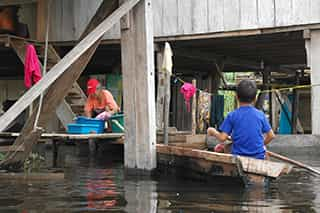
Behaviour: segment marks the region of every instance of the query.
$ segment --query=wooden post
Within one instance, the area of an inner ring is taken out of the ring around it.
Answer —
[[[170,82],[171,84],[171,77],[170,75],[166,70],[165,75],[165,88],[164,105],[164,113],[163,117],[164,131],[163,130],[164,136],[164,144],[168,145],[169,141],[168,140],[168,134],[169,120],[170,108],[171,90],[170,92],[171,88]]]
[[[96,141],[95,139],[88,139],[88,145],[90,153],[90,155],[95,155],[97,150],[97,146]]]
[[[58,141],[55,139],[53,139],[52,142],[52,150],[53,154],[52,163],[52,167],[55,168],[57,167],[58,149]]]
[[[137,169],[145,171],[149,171],[156,168],[156,130],[155,107],[154,69],[154,50],[153,31],[152,8],[152,0],[141,0],[128,14],[129,26],[121,28],[121,44],[122,66],[124,93],[124,101],[125,125],[127,130],[125,133],[125,167],[129,169]]]
[[[195,135],[196,133],[197,124],[196,123],[196,115],[197,101],[196,96],[197,98],[197,93],[195,93],[192,100],[192,135]],[[192,80],[192,84],[196,89],[197,84],[196,86],[196,79],[194,79]]]
[[[164,116],[164,111],[165,85],[165,74],[162,70],[163,53],[161,50],[157,52],[157,66],[158,76],[157,74],[158,79],[157,84],[158,82],[157,89],[157,108],[156,112],[157,122],[157,130],[163,130],[164,124],[163,126]]]
[[[272,102],[272,93],[271,90],[268,94],[269,98],[268,96],[269,107],[268,109],[269,111],[269,122],[272,126],[273,117],[273,113],[272,109],[273,111]],[[267,84],[268,84],[266,88],[269,90],[273,89],[272,88],[271,83],[271,71],[269,67],[267,70],[266,68],[267,74]],[[272,127],[273,129],[273,126]]]
[[[297,134],[297,126],[298,110],[298,105],[299,101],[297,95],[297,91],[295,88],[293,91],[292,109],[292,134]],[[299,80],[300,82],[299,76],[299,72],[296,72],[296,85],[298,85],[300,84]]]
[[[36,35],[36,39],[39,41],[45,41],[45,36],[47,20],[48,8],[48,4],[50,0],[38,0],[37,3],[37,20]]]
[[[320,66],[319,62],[320,58],[320,30],[312,30],[311,33],[311,39],[306,41],[307,58],[308,64],[311,68],[311,84],[314,85],[320,84]],[[319,135],[320,133],[320,104],[319,106],[320,100],[320,86],[316,86],[311,88],[311,102],[312,134],[314,134]]]

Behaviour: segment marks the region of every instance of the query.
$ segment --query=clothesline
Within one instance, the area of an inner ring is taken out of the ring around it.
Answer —
[[[309,84],[307,85],[299,85],[290,87],[278,88],[279,89],[262,90],[258,91],[258,94],[267,93],[279,92],[286,91],[291,91],[297,89],[303,89],[315,87],[320,86],[320,84]],[[173,75],[175,79],[175,84],[178,80],[181,84],[188,83],[182,79],[181,78],[176,76],[173,73]],[[212,96],[215,95],[215,94],[208,92],[202,90],[198,88],[195,89],[198,91],[204,93],[206,93]]]

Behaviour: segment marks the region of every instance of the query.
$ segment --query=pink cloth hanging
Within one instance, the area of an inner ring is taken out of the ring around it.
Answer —
[[[180,92],[184,95],[185,103],[187,107],[187,111],[190,112],[190,100],[194,95],[196,91],[196,89],[192,84],[188,83],[184,83],[180,90]]]
[[[27,45],[25,58],[24,75],[24,82],[27,89],[28,87],[28,89],[34,84],[38,82],[41,78],[42,77],[41,72],[38,56],[37,57],[36,51],[33,45],[32,44],[28,44],[30,45]]]

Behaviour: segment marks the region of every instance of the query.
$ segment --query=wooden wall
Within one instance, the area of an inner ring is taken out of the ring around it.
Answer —
[[[153,0],[154,20],[154,28],[155,36],[166,36],[228,31],[250,29],[285,26],[314,23],[320,23],[320,0]],[[63,41],[76,40],[79,36],[88,22],[90,18],[98,7],[102,0],[55,0],[52,6],[51,31],[51,40]],[[119,24],[104,37],[109,39],[119,38]]]

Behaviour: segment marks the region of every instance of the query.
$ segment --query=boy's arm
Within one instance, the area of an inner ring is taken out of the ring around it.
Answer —
[[[218,131],[214,128],[210,127],[209,129],[208,127],[208,135],[216,137],[220,142],[222,142],[226,141],[229,137],[229,135],[224,132],[220,132]]]
[[[272,129],[270,131],[265,134],[264,145],[266,145],[270,143],[275,137],[275,135]]]

